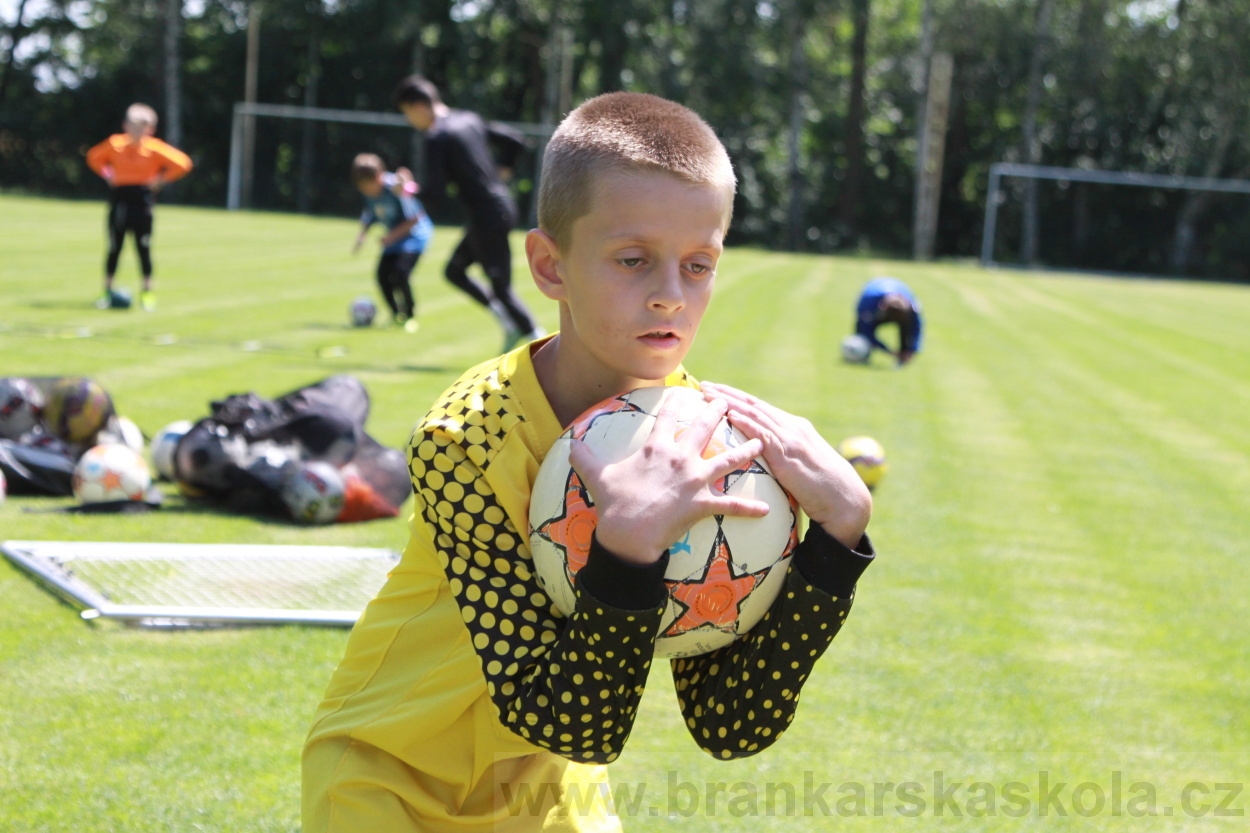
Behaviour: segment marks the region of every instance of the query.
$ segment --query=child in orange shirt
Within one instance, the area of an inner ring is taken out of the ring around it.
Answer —
[[[185,153],[154,137],[158,117],[151,107],[136,102],[127,109],[122,133],[115,134],[90,149],[85,157],[89,167],[110,185],[110,194],[107,224],[109,241],[106,262],[104,295],[96,304],[102,309],[113,305],[113,280],[127,231],[134,235],[142,273],[141,305],[147,312],[155,309],[150,250],[155,194],[164,185],[185,176],[192,168],[192,162]]]

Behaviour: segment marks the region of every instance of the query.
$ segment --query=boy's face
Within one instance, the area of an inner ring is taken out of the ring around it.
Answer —
[[[577,377],[591,383],[614,388],[603,395],[658,381],[676,369],[691,347],[712,293],[716,266],[723,249],[727,194],[714,186],[690,184],[664,172],[610,173],[599,182],[589,213],[575,220],[566,250],[557,253],[554,268],[559,282],[552,287],[540,286],[546,294],[562,302],[559,353],[571,363]]]
[[[137,141],[146,135],[150,135],[154,132],[149,124],[142,122],[136,122],[128,120],[123,120],[123,126],[124,132],[129,136],[132,141]]]
[[[400,102],[399,108],[411,125],[416,129],[423,132],[429,129],[433,122],[433,112],[430,105],[423,103]]]
[[[361,194],[370,198],[375,198],[381,194],[383,187],[380,177],[373,180],[358,180],[356,184]]]

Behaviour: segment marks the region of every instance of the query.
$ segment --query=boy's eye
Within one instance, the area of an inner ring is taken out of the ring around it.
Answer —
[[[694,273],[699,275],[710,274],[713,268],[710,265],[702,263],[690,263],[687,268]]]
[[[619,263],[627,268],[635,268],[643,263],[643,258],[639,257],[618,258]]]

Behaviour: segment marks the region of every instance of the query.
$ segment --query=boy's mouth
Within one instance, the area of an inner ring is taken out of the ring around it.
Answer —
[[[669,330],[654,330],[643,335],[642,339],[653,344],[672,343],[680,342],[680,338],[676,332]]]

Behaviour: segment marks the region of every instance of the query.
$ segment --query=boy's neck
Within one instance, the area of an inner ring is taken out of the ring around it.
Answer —
[[[556,336],[542,343],[531,356],[538,381],[558,421],[565,428],[590,407],[610,397],[643,387],[664,385],[664,379],[650,380],[619,376],[610,378],[569,358],[560,351],[560,335]]]

